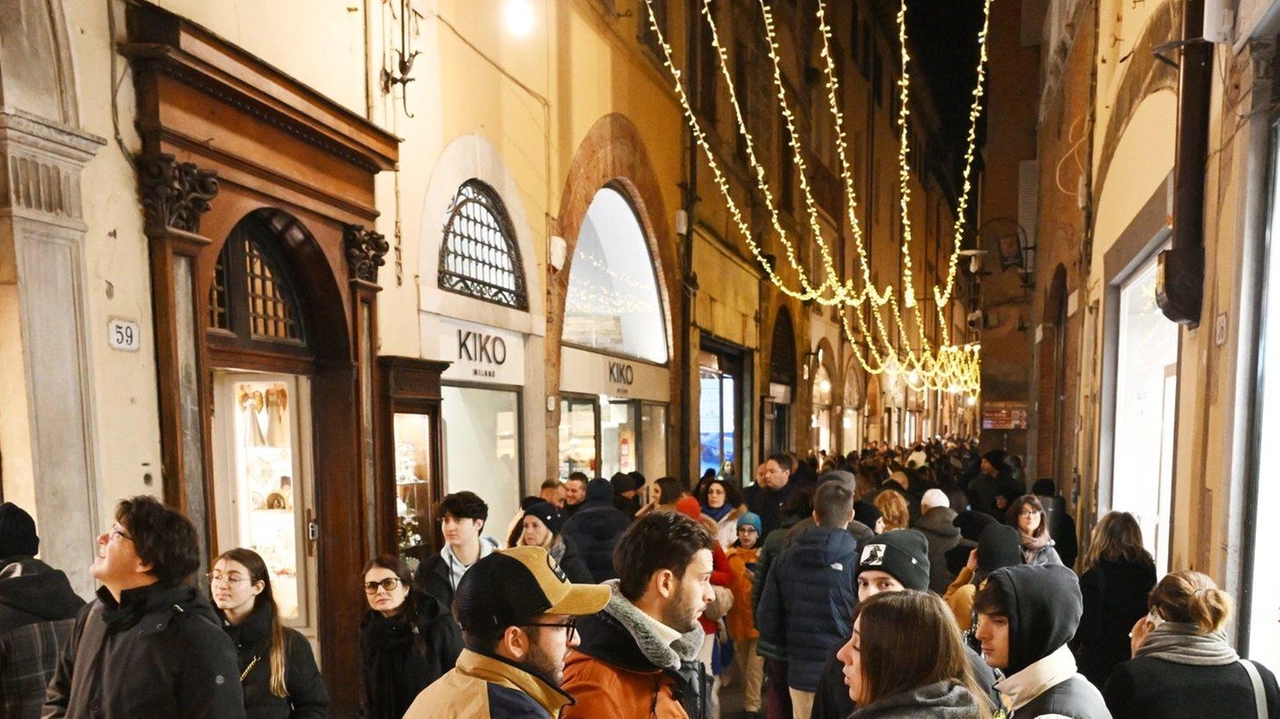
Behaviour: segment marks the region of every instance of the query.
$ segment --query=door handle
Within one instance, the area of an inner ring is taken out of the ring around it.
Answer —
[[[318,520],[313,517],[313,513],[311,509],[307,509],[305,513],[306,530],[308,539],[307,548],[307,557],[314,557],[315,545],[318,539]]]

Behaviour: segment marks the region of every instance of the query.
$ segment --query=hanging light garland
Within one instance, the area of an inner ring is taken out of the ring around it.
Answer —
[[[894,345],[880,309],[889,307],[900,339],[910,337],[893,284],[876,289],[861,227],[856,215],[857,202],[839,98],[839,89],[824,2],[820,0],[817,8],[828,103],[831,112],[848,217],[859,262],[862,289],[856,289],[853,279],[843,280],[824,237],[793,112],[787,99],[772,11],[760,0],[773,83],[787,134],[787,143],[803,197],[809,231],[821,258],[821,281],[815,284],[798,258],[794,243],[784,228],[763,165],[757,157],[754,138],[748,130],[729,70],[729,58],[711,13],[711,0],[703,0],[702,11],[728,92],[733,113],[772,226],[797,277],[799,290],[789,285],[766,258],[731,191],[686,93],[681,71],[675,67],[672,50],[656,20],[651,0],[647,0],[650,28],[662,49],[664,64],[675,80],[675,92],[731,217],[772,284],[788,296],[801,301],[845,308],[840,311],[841,326],[862,369],[873,375],[889,372],[904,379],[913,390],[931,389],[975,397],[980,387],[980,348],[978,344],[952,345],[945,309],[952,298],[969,197],[972,191],[971,173],[976,153],[977,123],[982,111],[991,0],[984,0],[984,20],[979,36],[979,62],[971,106],[962,182],[945,285],[932,287],[941,337],[936,351],[928,344],[922,310],[916,298],[911,256],[912,232],[910,217],[909,118],[910,82],[905,0],[896,15],[902,63],[898,85],[900,101],[897,120],[899,133],[899,208],[902,227],[902,305],[913,314],[918,347]],[[860,310],[869,299],[876,341]],[[868,338],[865,354],[847,315],[855,316],[860,336]]]

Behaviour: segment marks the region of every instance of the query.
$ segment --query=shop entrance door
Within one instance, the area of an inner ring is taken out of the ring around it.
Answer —
[[[735,440],[736,424],[735,420],[736,388],[736,379],[732,374],[707,367],[700,367],[700,401],[699,424],[700,445],[699,456],[699,476],[709,469],[718,474],[724,470],[726,461],[736,463]]]
[[[264,558],[282,620],[308,638],[319,656],[317,621],[318,590],[315,549],[318,537],[314,510],[310,383],[307,376],[221,370],[214,371],[213,432],[216,541],[215,555],[237,547],[252,549]]]

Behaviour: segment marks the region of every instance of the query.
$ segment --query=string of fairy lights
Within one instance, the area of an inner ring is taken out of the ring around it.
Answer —
[[[916,391],[931,389],[976,397],[980,386],[980,346],[975,343],[953,345],[946,310],[953,297],[969,199],[972,192],[971,174],[976,154],[977,125],[982,112],[991,0],[984,0],[982,28],[978,36],[979,60],[969,116],[969,125],[952,241],[945,281],[931,288],[939,333],[937,348],[931,346],[925,328],[925,309],[917,299],[912,254],[914,239],[911,221],[910,120],[910,56],[907,50],[906,1],[902,0],[896,17],[901,55],[897,125],[899,139],[898,182],[902,261],[901,296],[893,283],[877,289],[862,227],[856,215],[857,201],[840,99],[840,90],[824,0],[819,0],[817,11],[825,85],[849,227],[857,257],[860,285],[852,278],[843,280],[823,231],[796,121],[786,92],[773,13],[764,0],[760,0],[767,51],[772,68],[772,84],[786,131],[787,145],[803,200],[805,220],[820,260],[820,277],[811,278],[789,233],[785,230],[764,165],[757,155],[755,138],[748,130],[730,70],[729,57],[712,14],[711,0],[703,0],[701,10],[728,94],[729,103],[768,217],[799,288],[784,280],[754,237],[689,99],[681,70],[675,66],[673,51],[656,20],[651,0],[647,1],[650,28],[662,51],[664,64],[674,79],[674,91],[732,220],[772,284],[784,294],[799,301],[839,307],[840,324],[859,364],[869,375],[889,374]],[[914,337],[918,345],[895,339],[885,320],[886,307],[898,339]],[[903,319],[903,309],[913,315],[912,327]],[[861,310],[869,307],[872,328]]]

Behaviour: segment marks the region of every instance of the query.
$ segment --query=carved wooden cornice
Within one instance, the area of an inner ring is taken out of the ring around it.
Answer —
[[[219,190],[216,171],[199,169],[193,162],[176,162],[174,155],[156,153],[141,155],[138,166],[140,189],[147,227],[153,229],[170,228],[198,234],[201,215],[210,210],[210,203]]]
[[[344,244],[346,257],[349,265],[351,278],[376,284],[379,267],[385,264],[384,258],[390,247],[389,243],[382,234],[359,225],[345,225]]]

